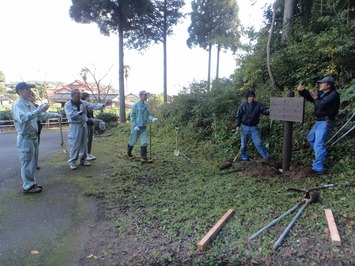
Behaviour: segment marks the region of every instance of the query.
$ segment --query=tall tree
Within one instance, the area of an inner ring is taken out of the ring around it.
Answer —
[[[154,38],[155,43],[163,43],[163,65],[164,73],[163,71],[164,103],[168,102],[167,101],[167,36],[172,35],[173,33],[173,28],[179,21],[183,16],[181,9],[185,4],[184,0],[153,0],[154,8],[154,13],[150,13],[151,17],[150,16],[151,21],[149,23],[152,27],[155,33]]]
[[[96,22],[102,34],[106,35],[110,35],[110,33],[118,34],[119,39],[119,43],[118,47],[119,51],[119,85],[120,107],[120,121],[124,123],[126,120],[125,104],[124,81],[124,46],[131,49],[144,50],[149,46],[154,36],[154,31],[152,31],[147,14],[154,12],[154,7],[151,0],[103,0],[99,1],[95,0],[72,0],[72,5],[69,12],[71,18],[80,23],[88,23]],[[124,38],[126,41],[124,44]]]
[[[208,69],[207,88],[210,89],[211,71],[211,51],[212,45],[216,44],[219,45],[219,51],[221,47],[228,48],[237,47],[239,36],[237,33],[238,23],[238,15],[237,17],[238,9],[234,0],[194,0],[191,4],[192,8],[191,17],[191,23],[188,29],[189,35],[187,42],[187,44],[190,48],[197,45],[208,51],[209,56],[208,61]]]
[[[292,20],[294,15],[294,11],[296,2],[296,0],[285,0],[284,9],[283,19],[282,32],[282,41],[285,42],[289,39],[292,33]]]

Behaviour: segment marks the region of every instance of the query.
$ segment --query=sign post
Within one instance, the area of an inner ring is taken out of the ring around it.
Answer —
[[[284,133],[283,156],[283,163],[282,167],[283,173],[290,170],[292,149],[292,141],[293,123],[296,122],[303,123],[304,117],[304,97],[294,97],[294,92],[288,90],[286,97],[270,98],[270,119],[284,121]]]

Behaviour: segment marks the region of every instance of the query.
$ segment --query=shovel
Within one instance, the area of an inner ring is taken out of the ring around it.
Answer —
[[[65,155],[66,153],[67,155],[67,152],[64,145],[64,140],[62,126],[62,122],[61,118],[62,119],[60,115],[58,118],[59,127],[60,127],[61,138],[61,142],[60,144],[62,149]],[[60,108],[57,108],[57,111],[59,115],[60,113]]]
[[[174,155],[177,156],[181,155],[193,164],[194,164],[194,162],[184,154],[178,150],[178,135],[179,127],[175,127],[176,135],[176,149],[174,151]]]

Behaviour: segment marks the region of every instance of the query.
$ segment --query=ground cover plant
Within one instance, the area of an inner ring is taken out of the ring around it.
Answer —
[[[121,125],[112,130],[114,137],[99,140],[113,142],[112,151],[108,174],[98,180],[91,194],[103,200],[104,208],[103,213],[108,222],[100,234],[104,242],[92,243],[89,248],[99,257],[93,264],[115,262],[122,265],[249,265],[257,264],[290,265],[318,264],[325,265],[350,265],[355,263],[355,243],[353,239],[355,224],[354,214],[355,210],[354,186],[339,186],[321,191],[319,202],[309,206],[288,235],[278,250],[272,250],[273,244],[293,217],[291,214],[252,242],[247,239],[255,232],[303,199],[303,193],[287,191],[288,186],[303,187],[311,187],[344,181],[353,181],[353,176],[348,174],[331,174],[316,178],[299,175],[293,178],[276,174],[253,176],[248,175],[248,169],[256,168],[265,162],[257,160],[250,166],[238,163],[233,167],[243,169],[232,173],[222,174],[218,168],[219,163],[225,159],[220,156],[225,152],[218,152],[218,146],[208,141],[197,143],[192,142],[188,135],[181,135],[179,149],[193,160],[194,165],[183,157],[174,157],[175,129],[153,124],[153,164],[141,165],[138,159],[131,161],[126,157],[126,144],[130,129],[130,125]],[[215,239],[202,251],[197,251],[197,243],[229,208],[235,208],[235,213]],[[324,213],[325,208],[332,208],[342,241],[342,247],[332,247]],[[133,153],[139,153],[137,147]],[[85,265],[91,264],[86,260]]]

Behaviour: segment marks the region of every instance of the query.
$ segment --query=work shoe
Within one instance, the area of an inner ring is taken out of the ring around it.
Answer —
[[[40,193],[42,190],[42,188],[40,188],[35,185],[34,185],[29,189],[27,190],[23,189],[23,193],[27,194],[28,193]]]
[[[86,158],[86,162],[87,161],[95,160],[97,158],[91,154],[88,154]]]
[[[73,165],[70,165],[70,169],[73,170],[77,169],[77,167],[74,163]]]
[[[82,161],[81,160],[80,165],[85,166],[89,166],[92,164],[86,161]]]
[[[44,187],[41,185],[35,184],[36,187],[42,189]]]
[[[141,149],[141,163],[151,163],[154,161],[152,160],[147,158],[147,148],[146,146],[142,146]]]
[[[130,146],[128,143],[127,152],[128,158],[132,160],[133,158],[134,160],[134,155],[133,157],[132,152],[133,146]]]

